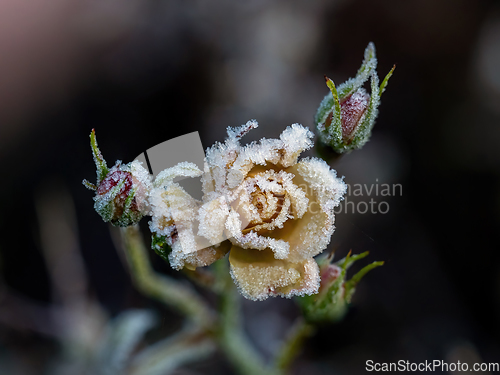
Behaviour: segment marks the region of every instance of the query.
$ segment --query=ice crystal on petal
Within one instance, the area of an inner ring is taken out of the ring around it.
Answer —
[[[224,234],[225,229],[225,223],[229,214],[229,207],[224,196],[221,196],[208,202],[201,206],[198,213],[198,218],[200,223],[197,235],[206,237],[212,244],[217,244],[225,240],[226,238]]]
[[[314,294],[318,292],[320,282],[318,265],[313,258],[297,263],[292,263],[285,260],[280,260],[272,259],[268,254],[260,253],[261,256],[257,258],[248,255],[248,251],[243,250],[233,247],[230,252],[231,276],[237,285],[240,292],[244,297],[251,300],[260,301],[264,300],[271,296],[274,297],[279,296],[287,298]]]

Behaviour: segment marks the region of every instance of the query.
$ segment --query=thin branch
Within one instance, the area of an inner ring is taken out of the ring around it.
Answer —
[[[275,356],[274,366],[278,374],[285,374],[293,361],[301,351],[304,341],[314,333],[315,329],[312,325],[306,322],[303,318],[299,318],[291,329],[286,339],[276,357]]]
[[[155,344],[144,349],[136,355],[132,364],[131,375],[164,375],[169,373],[182,365],[196,361],[206,357],[214,352],[216,348],[215,344],[212,339],[203,332],[196,329],[186,329],[173,336],[160,341]]]
[[[220,325],[217,337],[219,345],[235,368],[241,375],[270,375],[275,373],[267,369],[262,358],[249,341],[242,327],[241,318],[240,297],[229,275],[229,271],[227,265],[227,259],[223,259],[216,263],[219,280],[221,284],[220,303],[219,309],[220,313]]]
[[[126,257],[134,283],[141,292],[150,297],[156,299],[174,309],[185,315],[198,324],[208,329],[212,326],[215,318],[213,312],[193,289],[175,280],[162,275],[158,274],[152,269],[143,240],[137,226],[131,226],[126,228],[122,228],[122,235]]]

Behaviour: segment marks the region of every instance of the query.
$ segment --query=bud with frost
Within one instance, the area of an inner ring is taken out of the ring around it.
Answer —
[[[82,183],[88,188],[96,192],[94,208],[98,212],[105,222],[110,222],[114,225],[124,227],[135,224],[145,215],[149,213],[149,209],[147,197],[151,182],[149,173],[143,168],[140,162],[136,161],[123,165],[119,161],[109,170],[104,159],[98,147],[94,131],[93,129],[90,136],[91,142],[91,147],[97,170],[97,182],[95,185],[86,180]]]
[[[350,279],[346,281],[346,274],[348,269],[358,260],[367,256],[369,252],[351,256],[351,251],[347,256],[336,263],[332,263],[332,256],[321,259],[319,263],[321,282],[318,294],[313,296],[308,296],[299,300],[304,312],[305,318],[310,322],[316,323],[326,321],[334,322],[342,319],[347,311],[347,308],[355,291],[357,285],[367,272],[379,266],[383,265],[384,262],[374,262],[364,267]]]
[[[165,238],[167,243],[172,249],[168,256],[171,266],[176,269],[191,268],[209,265],[229,252],[230,272],[241,294],[250,300],[263,300],[271,296],[293,297],[317,293],[320,285],[319,267],[313,258],[327,247],[334,229],[334,209],[343,197],[347,186],[323,160],[312,158],[298,159],[299,154],[313,145],[313,134],[298,123],[288,127],[278,139],[266,139],[243,146],[238,142],[242,136],[257,126],[257,121],[249,121],[246,125],[236,128],[228,128],[228,137],[224,143],[217,143],[207,150],[203,173],[193,164],[184,162],[164,171],[156,178],[150,197],[152,216],[150,228],[157,238]],[[201,176],[204,196],[201,202],[195,200],[173,179],[179,175],[192,177]],[[200,249],[200,239],[211,245]],[[163,251],[160,245],[157,251]]]
[[[379,87],[379,80],[376,70],[377,63],[374,44],[370,42],[365,51],[363,64],[358,71],[356,77],[348,80],[344,83],[336,87],[331,79],[325,77],[327,85],[331,92],[325,96],[318,109],[315,118],[316,129],[321,142],[330,147],[339,154],[360,148],[368,141],[378,113],[378,107],[380,103],[380,98],[395,68],[395,65],[384,79]],[[367,93],[363,86],[371,76],[371,94]]]

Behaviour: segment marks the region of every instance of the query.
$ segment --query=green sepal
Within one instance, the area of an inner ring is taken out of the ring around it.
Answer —
[[[370,100],[367,108],[355,132],[355,135],[349,147],[352,150],[361,148],[369,139],[377,117],[378,113],[378,107],[380,102],[379,81],[378,75],[375,72],[371,77],[371,91]]]
[[[347,302],[350,303],[353,294],[354,294],[356,286],[367,273],[375,268],[382,266],[385,263],[382,261],[376,261],[364,267],[349,280],[345,284],[345,297]]]
[[[358,70],[355,78],[350,78],[344,83],[339,86],[337,90],[339,95],[339,99],[341,100],[351,95],[360,88],[361,88],[375,70],[377,65],[376,53],[374,44],[370,42],[364,52],[364,59],[361,66]]]
[[[95,164],[97,169],[97,183],[99,184],[106,177],[109,172],[106,162],[103,157],[98,147],[96,139],[95,131],[93,128],[90,137],[91,143],[91,147]]]
[[[314,295],[297,298],[298,303],[302,308],[304,317],[309,323],[332,322],[340,321],[347,313],[349,304],[355,291],[355,288],[364,276],[371,270],[384,264],[384,262],[374,262],[364,267],[349,280],[346,279],[348,269],[357,261],[368,256],[369,252],[353,255],[349,252],[346,257],[333,264],[341,269],[337,278],[329,285],[327,290],[320,290],[318,294]],[[327,266],[332,257],[327,257],[318,259],[319,267]]]
[[[82,182],[83,185],[90,190],[95,191],[97,190],[97,186],[89,182],[88,180],[84,179]]]
[[[166,236],[158,235],[157,233],[153,233],[152,235],[151,246],[154,251],[158,255],[164,260],[168,262],[169,261],[168,256],[169,255],[171,251],[171,247],[168,245]]]
[[[336,265],[347,270],[358,260],[362,259],[369,255],[369,251],[364,252],[359,254],[351,255],[352,253],[350,250],[346,257],[336,262],[335,265]]]
[[[383,92],[384,92],[388,82],[392,75],[396,67],[396,65],[393,66],[393,67],[385,77],[380,86],[380,96],[381,96]]]
[[[131,206],[132,206],[137,189],[137,187],[133,187],[130,191],[124,204],[124,209],[122,214],[115,220],[111,223],[116,226],[125,227],[135,224],[143,217],[143,213],[137,210],[132,209]]]
[[[115,204],[114,200],[124,185],[126,181],[122,180],[105,194],[103,195],[99,195],[97,194],[94,198],[95,203],[94,208],[99,214],[102,218],[104,222],[112,222],[113,224],[113,219],[115,212],[114,208]]]

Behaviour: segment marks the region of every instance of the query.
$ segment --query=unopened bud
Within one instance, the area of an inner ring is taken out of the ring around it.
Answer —
[[[354,292],[357,285],[364,275],[372,269],[377,267],[383,265],[383,262],[374,262],[364,267],[350,279],[346,281],[346,275],[347,271],[354,262],[367,256],[368,252],[352,256],[350,252],[347,256],[341,260],[335,263],[331,263],[331,257],[320,259],[318,263],[320,270],[321,281],[318,294],[301,298],[299,302],[303,309],[305,318],[310,322],[315,323],[326,321],[335,322],[341,320],[345,315]]]
[[[360,148],[368,141],[378,113],[378,107],[380,103],[380,98],[395,68],[393,67],[379,87],[379,80],[376,70],[377,63],[374,44],[370,42],[365,51],[364,61],[355,78],[351,78],[337,88],[331,79],[325,76],[326,82],[331,92],[325,96],[317,111],[315,118],[316,128],[321,142],[329,146],[339,154]],[[371,94],[367,93],[363,86],[368,79],[371,78]]]
[[[94,208],[98,212],[105,222],[110,222],[114,225],[124,227],[135,224],[145,215],[149,213],[149,207],[147,198],[151,183],[151,178],[148,172],[142,167],[140,162],[136,161],[123,165],[119,161],[109,170],[104,159],[98,148],[94,130],[93,129],[90,136],[91,140],[91,146],[97,170],[97,184],[95,185],[85,180],[82,182],[86,187],[96,192]]]

